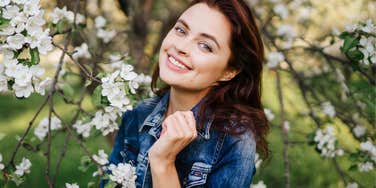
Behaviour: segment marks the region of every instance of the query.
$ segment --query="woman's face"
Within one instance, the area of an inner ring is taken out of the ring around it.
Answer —
[[[207,91],[219,81],[229,80],[234,76],[234,72],[227,68],[227,64],[231,54],[230,47],[231,27],[230,23],[224,15],[215,9],[209,7],[203,3],[199,3],[189,8],[182,14],[173,28],[169,32],[162,42],[159,56],[160,78],[166,83],[172,87],[177,89],[181,89],[189,91],[203,92]]]

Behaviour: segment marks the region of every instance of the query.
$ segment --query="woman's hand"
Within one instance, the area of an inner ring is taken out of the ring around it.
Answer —
[[[148,153],[151,166],[153,168],[156,170],[161,169],[165,169],[172,166],[174,167],[175,160],[178,153],[197,137],[196,122],[193,113],[190,111],[177,111],[166,118],[162,124],[162,130],[160,138],[153,144]]]

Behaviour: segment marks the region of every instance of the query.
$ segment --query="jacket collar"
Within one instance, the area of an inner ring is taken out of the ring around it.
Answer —
[[[145,127],[145,126],[150,127],[151,127],[148,133],[154,137],[156,139],[158,139],[160,135],[162,128],[162,122],[164,118],[165,113],[166,113],[170,95],[170,91],[168,90],[164,96],[162,97],[153,110],[147,117],[141,126],[139,130],[140,133]],[[196,126],[198,133],[198,135],[202,137],[207,140],[209,140],[210,136],[210,127],[212,123],[213,118],[207,118],[202,128],[199,128],[199,112],[200,108],[204,101],[205,101],[206,97],[204,97],[201,101],[194,106],[191,110],[193,112],[196,122]],[[205,116],[210,117],[210,113]]]

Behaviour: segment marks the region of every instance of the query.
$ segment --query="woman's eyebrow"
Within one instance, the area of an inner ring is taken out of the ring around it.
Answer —
[[[207,38],[213,41],[214,41],[214,42],[218,47],[220,50],[220,46],[215,37],[209,34],[205,33],[200,33],[200,36]],[[180,23],[189,30],[190,30],[190,28],[186,22],[182,19],[178,19],[177,22]]]

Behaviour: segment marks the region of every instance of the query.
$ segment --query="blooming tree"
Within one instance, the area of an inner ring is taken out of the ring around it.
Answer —
[[[135,187],[136,174],[134,164],[122,163],[108,165],[108,156],[103,149],[95,152],[85,146],[85,141],[93,135],[109,136],[119,128],[119,119],[124,111],[132,109],[137,101],[152,95],[148,87],[151,81],[150,76],[135,71],[145,67],[133,62],[144,62],[146,57],[156,55],[158,45],[163,38],[151,43],[155,46],[148,46],[143,38],[141,45],[137,41],[127,40],[126,32],[132,33],[128,27],[138,30],[148,24],[135,22],[150,19],[149,6],[143,8],[144,14],[137,13],[136,3],[130,3],[131,9],[123,2],[119,2],[123,11],[129,15],[130,23],[124,24],[124,28],[116,28],[105,15],[91,13],[92,6],[82,6],[80,1],[74,1],[72,9],[65,7],[56,7],[49,12],[41,6],[40,0],[1,0],[0,5],[0,92],[12,94],[21,100],[27,100],[33,93],[45,97],[22,135],[17,140],[17,144],[12,153],[0,153],[0,169],[4,177],[0,180],[0,186],[11,182],[22,185],[32,165],[32,161],[26,157],[19,156],[19,150],[23,147],[28,148],[32,151],[39,151],[41,142],[48,144],[44,152],[46,157],[45,172],[46,185],[54,188],[56,181],[56,175],[67,148],[63,148],[61,157],[55,163],[57,171],[53,175],[51,157],[51,142],[55,139],[57,134],[66,134],[68,139],[73,137],[85,153],[81,161],[97,167],[92,177],[106,178],[110,180],[108,186]],[[289,148],[298,144],[309,145],[318,152],[322,160],[330,160],[340,175],[344,185],[351,187],[365,186],[346,172],[353,171],[366,174],[374,173],[376,162],[375,127],[376,67],[376,26],[372,18],[347,25],[340,31],[336,28],[320,36],[309,37],[312,27],[316,28],[314,16],[318,14],[319,2],[311,0],[269,0],[265,1],[249,0],[248,2],[254,10],[267,48],[266,61],[266,73],[275,76],[278,102],[278,108],[271,106],[263,110],[273,129],[280,130],[283,146],[283,158],[285,186],[290,187],[290,171]],[[286,105],[288,97],[283,91],[285,79],[290,79],[304,103],[299,108],[300,114],[289,115]],[[69,122],[56,111],[56,97],[62,98],[66,105],[74,105],[77,110],[72,113]],[[348,148],[339,137],[342,129],[348,130],[357,147]],[[306,117],[315,128],[308,127],[303,133],[292,119],[302,116]],[[46,70],[47,64],[42,58],[50,54],[60,54],[55,62],[51,62],[55,68]],[[129,51],[117,51],[116,41],[127,41],[131,47]],[[351,166],[344,170],[337,161],[344,158],[351,162]],[[256,169],[262,170],[262,158],[257,153],[255,161]],[[85,109],[82,102],[89,97],[94,107]],[[43,108],[48,108],[48,115],[36,121]],[[29,137],[35,137],[40,142],[35,146],[28,143]],[[64,187],[79,187],[75,180],[66,183]],[[268,183],[261,180],[253,187],[266,187]],[[167,18],[163,9],[155,15],[160,18]],[[165,6],[171,9],[178,9],[177,5],[170,2]],[[145,36],[141,29],[140,33],[135,32],[133,37]],[[152,4],[167,3],[161,0],[147,2]],[[136,54],[134,46],[140,48]],[[164,28],[160,28],[158,32],[163,32]],[[162,24],[169,23],[168,19]]]

